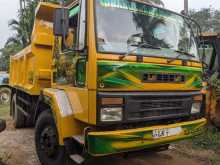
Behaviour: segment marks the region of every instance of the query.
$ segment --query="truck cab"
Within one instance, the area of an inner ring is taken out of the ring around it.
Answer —
[[[206,115],[210,122],[215,126],[219,128],[220,126],[220,102],[219,95],[220,97],[219,82],[219,78],[220,80],[219,74],[220,70],[219,66],[220,62],[219,60],[220,54],[220,35],[217,33],[206,32],[201,35],[201,37],[204,43],[202,47],[199,49],[201,53],[205,57],[203,58],[204,64],[205,81],[206,91]]]
[[[17,127],[23,127],[30,124],[35,124],[35,137],[37,153],[42,164],[63,164],[70,159],[77,163],[82,163],[88,156],[97,157],[164,146],[176,141],[193,137],[202,133],[206,121],[204,114],[204,98],[202,92],[202,63],[198,52],[197,41],[189,24],[190,19],[182,15],[151,4],[146,1],[114,0],[76,0],[66,6],[48,3],[40,2],[36,12],[35,25],[33,31],[31,45],[11,58],[10,83],[12,90],[12,97],[11,112]]]

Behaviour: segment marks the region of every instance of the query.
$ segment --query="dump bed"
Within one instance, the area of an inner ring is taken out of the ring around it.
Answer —
[[[60,6],[47,3],[40,3],[36,11],[36,15],[35,22],[32,34],[32,40],[31,44],[21,51],[15,55],[11,57],[10,62],[10,86],[18,88],[23,90],[28,93],[32,95],[39,95],[42,88],[51,87],[51,82],[52,58],[54,41],[55,39],[53,33],[53,11]]]

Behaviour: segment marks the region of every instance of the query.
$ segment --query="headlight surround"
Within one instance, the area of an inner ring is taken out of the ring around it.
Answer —
[[[123,117],[123,108],[121,107],[104,107],[106,108],[101,108],[100,119],[103,122],[117,122],[122,121]]]
[[[191,113],[192,114],[197,114],[201,112],[201,102],[196,102],[192,104]]]

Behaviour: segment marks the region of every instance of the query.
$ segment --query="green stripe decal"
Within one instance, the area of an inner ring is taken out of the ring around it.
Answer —
[[[80,9],[80,7],[79,6],[72,8],[69,12],[69,16],[70,18],[74,16],[79,13]]]
[[[186,78],[184,86],[184,89],[193,89],[191,88],[198,90],[202,87],[202,69],[200,68],[184,66],[169,66],[156,64],[136,63],[128,62],[106,61],[99,61],[98,64],[98,87],[102,89],[113,89],[115,88],[120,89],[124,88],[125,89],[127,88],[137,90],[141,89],[143,90],[147,90],[149,89],[144,89],[144,84],[147,84],[142,82],[143,76],[144,73],[175,74],[180,74],[185,75]]]
[[[201,122],[193,123],[189,123],[182,125],[181,124],[181,123],[175,127],[179,127],[178,126],[182,128],[182,132],[179,134],[173,136],[162,138],[155,139],[152,134],[152,130],[141,131],[137,132],[123,133],[118,133],[117,131],[107,134],[92,135],[92,134],[87,136],[88,148],[90,154],[94,156],[100,156],[119,153],[136,150],[148,148],[165,144],[169,144],[169,143],[188,138],[201,134],[203,132],[204,126],[206,123],[206,121],[199,121]]]

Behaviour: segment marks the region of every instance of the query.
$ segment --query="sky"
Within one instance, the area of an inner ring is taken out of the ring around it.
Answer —
[[[220,0],[189,0],[189,8],[198,9],[205,8],[211,6],[215,8],[220,9]],[[184,0],[163,0],[163,1],[165,4],[165,8],[167,8],[178,12],[182,11],[184,7],[183,8],[184,4]]]
[[[19,9],[19,0],[0,0],[0,43],[0,47],[1,49],[4,45],[8,37],[13,36],[13,32],[9,29],[8,24],[8,23],[11,19],[16,18],[18,9]],[[189,8],[190,8],[198,9],[207,7],[211,6],[220,9],[220,0],[189,0]],[[166,8],[179,12],[182,10],[183,10],[183,4],[184,0],[163,0]]]
[[[0,0],[0,48],[2,48],[8,37],[13,35],[13,33],[8,27],[8,23],[10,19],[16,18],[18,9],[19,9],[19,0]]]

